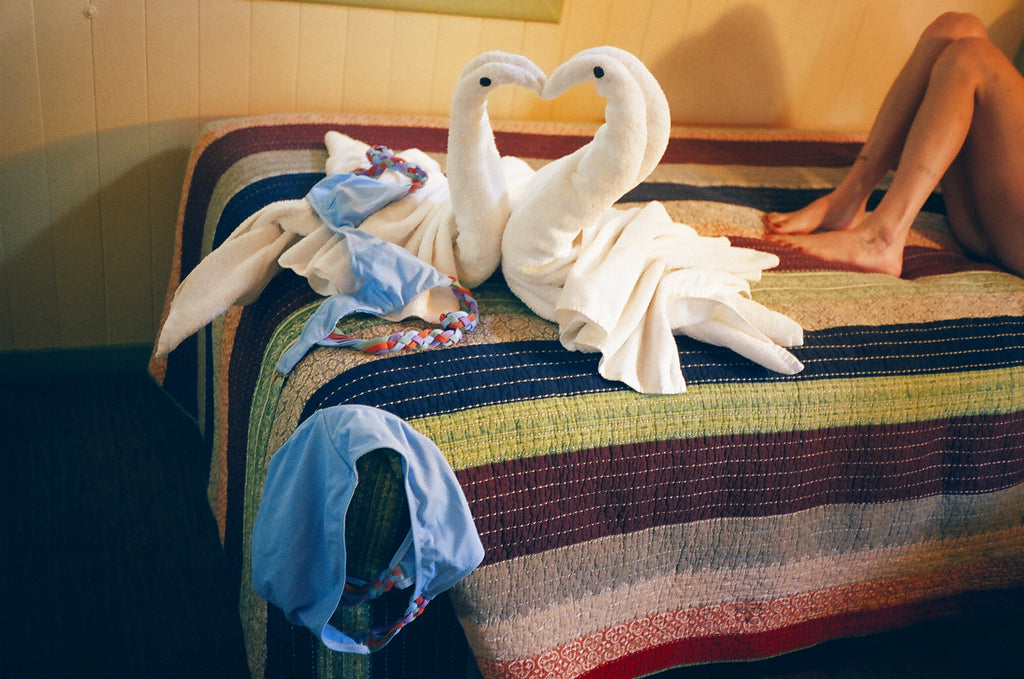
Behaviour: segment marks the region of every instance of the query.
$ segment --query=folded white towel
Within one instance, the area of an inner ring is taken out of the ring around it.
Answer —
[[[542,168],[530,181],[514,209],[503,239],[503,270],[510,287],[536,313],[559,324],[561,343],[572,350],[601,352],[599,371],[607,379],[620,381],[643,393],[678,393],[686,390],[674,336],[680,334],[728,348],[770,369],[787,374],[797,373],[803,366],[785,347],[802,344],[802,329],[794,321],[751,300],[750,283],[759,280],[763,269],[778,266],[777,256],[731,245],[727,238],[705,238],[686,225],[674,223],[659,202],[625,211],[613,208],[613,203],[647,174],[663,153],[668,136],[669,116],[661,89],[639,61],[611,48],[593,48],[575,56],[552,73],[543,96],[557,96],[576,83],[590,81],[607,100],[606,121],[589,145]]]
[[[686,390],[674,334],[683,334],[708,343],[731,348],[739,354],[779,373],[794,374],[803,367],[796,358],[782,347],[802,344],[802,329],[794,321],[751,300],[749,282],[759,280],[762,270],[778,264],[775,255],[731,246],[726,238],[701,237],[691,227],[673,222],[659,202],[626,211],[610,209],[596,227],[582,233],[580,255],[564,285],[555,312],[563,345],[572,350],[602,352],[599,373],[606,378],[620,381],[643,393],[679,393]]]
[[[300,237],[318,229],[323,224],[306,199],[272,203],[247,219],[217,248],[205,257],[177,288],[156,343],[155,356],[165,356],[185,339],[222,314],[232,305],[251,303],[280,270],[277,258]]]
[[[479,285],[497,269],[501,254],[500,240],[515,196],[534,172],[523,160],[499,157],[486,111],[486,96],[498,86],[512,83],[540,92],[545,80],[543,73],[525,57],[488,51],[468,63],[456,87],[449,135],[448,170],[452,176],[451,185],[436,161],[418,149],[403,150],[397,155],[425,171],[428,179],[422,187],[367,217],[359,227],[387,242],[399,245],[446,275],[455,277],[465,286]],[[253,301],[282,266],[307,278],[314,291],[326,296],[353,289],[347,245],[319,219],[306,199],[271,204],[250,217],[219,247],[202,260],[177,289],[157,341],[156,356],[167,355],[179,343],[234,305]],[[329,155],[324,168],[328,174],[352,172],[366,165],[367,144],[331,130],[324,136]],[[431,321],[455,299],[433,291],[416,299],[404,311]],[[381,181],[409,181],[395,173],[384,173]]]

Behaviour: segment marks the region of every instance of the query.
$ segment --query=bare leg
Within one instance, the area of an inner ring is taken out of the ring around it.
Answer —
[[[989,42],[974,46],[960,61],[964,66],[979,72],[975,111],[967,138],[959,156],[946,173],[941,183],[951,229],[960,244],[971,254],[997,262],[1017,275],[1024,276],[1024,134],[1024,80],[1012,64]]]
[[[923,99],[936,60],[951,42],[961,37],[985,35],[984,28],[976,18],[969,15],[948,13],[941,16],[926,28],[911,55],[888,92],[860,154],[849,172],[835,190],[798,211],[791,213],[769,213],[764,216],[765,224],[771,232],[779,234],[802,234],[818,230],[831,231],[849,229],[864,219],[866,202],[872,191],[889,170],[896,166],[912,123]]]
[[[1024,272],[1024,143],[1019,131],[1024,128],[1024,81],[1009,61],[986,38],[966,37],[950,43],[934,63],[926,92],[909,130],[893,183],[876,210],[842,229],[818,234],[781,236],[781,240],[801,250],[829,260],[850,263],[865,269],[899,276],[902,270],[902,252],[910,226],[928,196],[942,178],[954,234],[965,248],[978,255],[997,258],[1006,267],[1018,273]]]

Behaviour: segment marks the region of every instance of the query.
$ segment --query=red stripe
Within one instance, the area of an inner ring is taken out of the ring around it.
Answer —
[[[777,655],[802,649],[827,641],[888,631],[918,622],[979,613],[989,614],[1017,609],[1024,604],[1024,594],[1016,591],[1008,592],[995,591],[963,595],[920,603],[899,605],[875,610],[852,612],[797,624],[789,627],[751,634],[730,636],[724,635],[685,639],[625,656],[580,675],[577,679],[628,679],[674,668],[701,663],[766,659]]]

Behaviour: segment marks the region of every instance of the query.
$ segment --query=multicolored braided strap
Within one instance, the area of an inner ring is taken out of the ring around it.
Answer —
[[[358,585],[346,581],[343,595],[339,605],[350,608],[380,596],[394,588],[403,589],[413,584],[413,578],[406,574],[400,565],[396,565],[389,571],[384,572],[371,583]],[[431,600],[419,595],[409,605],[402,617],[390,624],[376,626],[352,636],[356,641],[365,645],[372,650],[382,647],[405,626],[421,615]]]
[[[375,178],[380,177],[386,170],[393,170],[405,176],[411,180],[410,193],[422,187],[427,180],[428,176],[420,167],[403,159],[399,156],[395,156],[392,150],[385,146],[380,145],[369,148],[366,152],[366,156],[372,166],[368,168],[354,171],[353,174],[367,176]]]
[[[431,328],[418,331],[412,330],[370,339],[363,339],[341,334],[335,331],[316,343],[322,346],[337,346],[355,349],[366,353],[378,355],[393,353],[405,350],[424,350],[453,345],[461,340],[464,332],[470,332],[476,327],[479,317],[478,307],[469,290],[453,279],[451,289],[459,302],[460,310],[448,312],[440,316],[440,328]]]

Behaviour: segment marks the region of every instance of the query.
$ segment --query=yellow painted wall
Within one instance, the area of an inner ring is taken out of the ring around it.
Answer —
[[[400,12],[281,0],[0,0],[0,297],[0,350],[150,343],[154,337],[168,277],[178,199],[188,150],[203,123],[223,117],[289,111],[387,112],[446,115],[454,81],[464,62],[483,50],[498,49],[526,54],[548,73],[576,50],[609,43],[633,51],[649,65],[668,94],[675,122],[683,124],[772,126],[859,131],[867,128],[882,97],[921,29],[942,10],[959,9],[978,13],[1001,48],[1012,56],[1024,32],[1024,5],[1013,0],[566,0],[561,22],[554,24]],[[509,89],[494,95],[489,108],[494,118],[598,121],[604,102],[581,88],[551,104]]]

